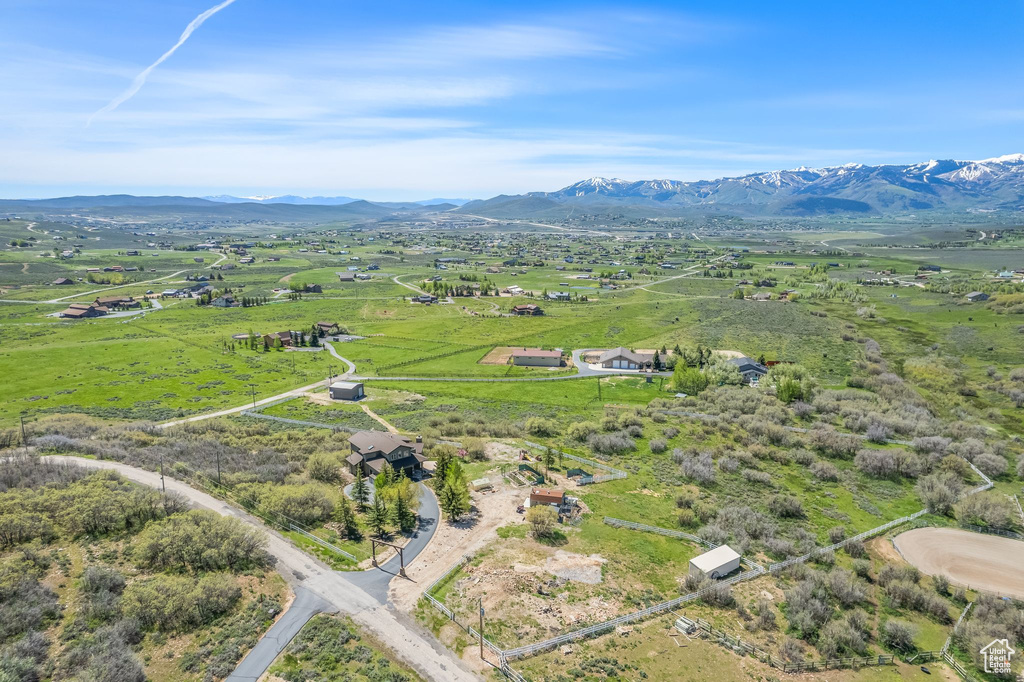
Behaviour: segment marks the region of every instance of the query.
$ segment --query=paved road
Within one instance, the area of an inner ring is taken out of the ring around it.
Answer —
[[[232,516],[264,532],[267,537],[267,550],[276,560],[276,569],[295,589],[301,587],[323,600],[336,610],[350,615],[355,622],[389,647],[396,656],[427,679],[442,682],[477,682],[480,678],[474,673],[465,669],[455,655],[409,619],[370,594],[345,575],[333,570],[321,561],[310,556],[245,512],[173,478],[165,477],[166,490],[185,496],[195,507],[208,509],[226,516]],[[160,474],[113,462],[73,457],[52,457],[54,461],[72,461],[86,468],[115,470],[127,479],[158,489],[162,486]]]
[[[226,678],[226,682],[256,682],[267,670],[276,658],[309,620],[318,613],[337,611],[332,605],[304,587],[296,587],[294,600],[287,610],[265,634],[230,675]]]
[[[418,511],[420,519],[417,529],[403,549],[405,563],[407,567],[426,547],[436,531],[440,517],[440,510],[435,496],[424,483],[420,483],[420,506]],[[352,572],[346,574],[346,579],[359,587],[368,594],[382,603],[388,602],[388,586],[391,580],[400,573],[400,556],[396,555],[376,569],[356,573]]]

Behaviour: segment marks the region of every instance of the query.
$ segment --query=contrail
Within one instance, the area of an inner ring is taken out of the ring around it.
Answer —
[[[123,103],[133,97],[143,86],[154,69],[174,54],[200,26],[209,18],[235,1],[236,0],[225,0],[219,4],[201,13],[189,23],[176,43],[153,63],[135,77],[131,85],[122,93],[105,106],[93,114],[89,119],[87,126],[99,115],[111,112]]]

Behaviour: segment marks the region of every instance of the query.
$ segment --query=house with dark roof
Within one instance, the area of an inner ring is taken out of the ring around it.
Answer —
[[[352,435],[349,440],[351,453],[346,459],[352,473],[361,470],[366,477],[378,476],[385,463],[389,463],[396,472],[403,472],[411,476],[412,472],[421,470],[425,458],[422,453],[423,446],[421,437],[417,436],[415,440],[399,434],[377,431],[361,431]]]
[[[638,370],[653,367],[653,354],[636,353],[624,347],[619,347],[603,352],[598,359],[598,363],[604,368]]]
[[[511,312],[514,315],[543,315],[543,310],[535,304],[521,304],[512,307]]]
[[[292,331],[282,331],[280,332],[274,332],[264,335],[263,339],[269,347],[273,347],[276,345],[275,341],[280,340],[282,347],[290,347],[292,344]]]
[[[742,376],[745,383],[751,384],[755,384],[764,376],[768,373],[767,367],[745,356],[731,358],[726,361],[736,366]]]
[[[109,312],[108,308],[94,304],[72,304],[58,315],[63,318],[78,319],[102,316]]]
[[[970,302],[977,302],[984,301],[989,299],[989,295],[983,292],[975,291],[976,292],[971,292],[966,295],[966,299]]]
[[[74,283],[71,279],[65,277],[61,277],[53,281],[53,285],[70,285]]]

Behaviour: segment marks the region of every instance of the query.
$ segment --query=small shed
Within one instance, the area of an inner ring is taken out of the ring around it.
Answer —
[[[722,545],[690,560],[689,565],[689,575],[701,578],[707,577],[713,579],[722,578],[736,570],[740,567],[740,555],[728,545]]]
[[[329,386],[329,393],[331,398],[337,400],[359,400],[365,396],[363,383],[351,382],[335,382]]]
[[[473,480],[471,484],[474,491],[479,491],[488,490],[492,488],[491,481],[487,478],[482,478],[480,479]]]

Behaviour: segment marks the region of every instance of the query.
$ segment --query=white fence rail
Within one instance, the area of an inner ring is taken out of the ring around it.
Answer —
[[[628,477],[628,473],[605,464],[592,460],[580,457],[554,448],[550,448],[552,452],[557,453],[564,457],[579,463],[608,472],[607,474],[598,475],[593,477],[593,482],[597,483],[611,480],[624,479]],[[535,449],[545,449],[547,446],[527,440],[522,441],[528,446]]]
[[[332,551],[345,556],[357,563],[360,561],[357,557],[346,551],[300,528],[294,524],[289,524],[289,529],[294,532],[298,533],[304,537]]]

